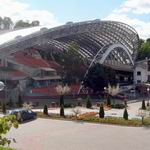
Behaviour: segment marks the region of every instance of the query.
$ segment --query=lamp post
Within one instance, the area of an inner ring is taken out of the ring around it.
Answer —
[[[142,122],[142,126],[144,123],[144,118],[146,115],[146,111],[141,109],[140,109],[138,113],[138,114],[141,118]]]
[[[106,105],[108,102],[108,96],[107,91],[107,87],[104,87],[104,92],[106,100]]]
[[[149,106],[149,94],[150,88],[148,86],[147,91],[148,97],[147,106],[148,108]]]
[[[149,93],[150,89],[148,86],[147,90],[148,96],[149,98]]]
[[[0,82],[0,91],[2,91],[4,89],[5,85],[1,80]]]

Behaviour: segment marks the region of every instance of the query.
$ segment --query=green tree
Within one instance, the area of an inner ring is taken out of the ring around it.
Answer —
[[[73,42],[70,42],[68,47],[65,52],[58,55],[57,53],[52,54],[54,55],[53,56],[58,63],[62,66],[62,68],[60,72],[60,74],[61,74],[63,78],[63,82],[65,83],[72,84],[70,83],[75,83],[83,79],[84,74],[86,70],[86,63],[85,65],[84,60],[83,58],[79,52],[80,47],[79,46],[77,43],[72,41]],[[51,54],[50,56],[52,56]],[[53,58],[52,59],[53,61]]]
[[[44,115],[48,115],[48,109],[47,105],[44,105],[43,113]]]
[[[10,97],[8,104],[9,107],[12,107],[14,104],[11,98]]]
[[[137,59],[140,60],[142,60],[146,58],[150,58],[150,39],[149,37],[146,41],[140,40],[140,47],[138,51],[138,55]]]
[[[63,117],[65,116],[64,110],[64,106],[62,105],[61,104],[60,111],[60,116]]]
[[[12,127],[17,128],[18,128],[18,123],[16,117],[17,116],[11,115],[3,117],[0,119],[0,145],[4,146],[4,145],[8,144],[8,147],[10,145],[11,141],[14,141],[15,143],[15,139],[14,138],[10,139],[9,140],[8,135],[6,138],[6,135],[10,130]]]
[[[6,114],[6,105],[3,101],[2,108],[3,115],[4,114]]]
[[[31,26],[35,27],[33,26],[39,26],[40,24],[41,23],[37,20],[31,22]]]
[[[117,81],[115,75],[115,71],[108,67],[105,67],[101,65],[98,63],[94,65],[90,68],[89,67],[88,73],[84,79],[83,84],[85,87],[89,87],[89,88],[93,89],[94,92],[103,91],[105,86],[106,88],[110,82],[111,85],[116,85]]]
[[[60,95],[60,106],[63,105],[64,107],[64,95]]]
[[[3,19],[4,18],[0,17],[0,31],[2,29],[3,25]]]
[[[126,107],[124,110],[123,117],[125,120],[128,120],[128,113]]]
[[[21,20],[20,20],[16,22],[14,27],[15,29],[18,28],[24,28],[31,27],[31,24],[29,22]]]
[[[99,112],[99,116],[100,118],[104,118],[105,115],[104,108],[103,104],[101,104]]]
[[[13,23],[10,17],[4,17],[3,22],[4,29],[10,29],[12,27]]]
[[[145,110],[146,110],[145,100],[143,98],[142,103],[142,109]]]
[[[92,106],[92,104],[90,96],[88,95],[86,98],[86,108],[91,108]]]
[[[125,109],[127,106],[127,100],[124,100]]]
[[[18,103],[17,103],[19,107],[22,107],[23,103],[23,101],[21,95],[19,93],[18,99]]]
[[[111,106],[111,99],[109,95],[107,97],[107,106]]]

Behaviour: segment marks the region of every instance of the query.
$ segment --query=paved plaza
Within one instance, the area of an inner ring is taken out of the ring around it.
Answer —
[[[140,119],[142,118],[138,115],[139,111],[140,106],[141,108],[142,102],[135,102],[137,103],[132,103],[128,104],[128,108],[127,108],[129,115],[129,119],[138,118],[136,119]],[[121,117],[123,116],[124,109],[112,109],[105,111],[105,116]],[[97,112],[98,114],[99,110],[99,107],[91,109],[88,109],[84,107],[79,107],[76,109],[79,109],[81,114],[88,112]],[[51,114],[51,113],[58,114],[60,113],[60,108],[49,108],[48,112]],[[72,108],[65,108],[65,114],[68,115],[74,115],[73,110]],[[43,112],[43,109],[32,109],[35,111]]]
[[[21,124],[18,129],[12,129],[8,135],[8,137],[14,137],[18,143],[14,144],[11,144],[11,147],[17,148],[19,150],[150,150],[150,129],[142,127],[128,127],[108,125],[89,123],[78,122],[70,121],[65,121],[45,119],[38,119],[36,120]]]

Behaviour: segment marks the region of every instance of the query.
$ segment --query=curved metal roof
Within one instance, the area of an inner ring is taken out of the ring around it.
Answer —
[[[107,62],[111,60],[110,66],[116,62],[126,65],[132,65],[131,61],[128,56],[130,55],[134,61],[139,45],[139,38],[137,32],[133,28],[126,24],[120,22],[112,21],[108,21],[94,20],[90,21],[75,23],[70,22],[64,25],[57,27],[53,28],[45,27],[39,27],[27,29],[23,29],[25,34],[21,34],[22,30],[15,34],[14,39],[8,39],[11,41],[0,43],[0,48],[1,58],[15,52],[26,49],[26,48],[33,47],[44,49],[51,51],[53,49],[63,52],[67,49],[70,42],[75,41],[79,46],[79,52],[83,57],[89,59],[87,60],[92,60],[97,53],[100,53],[99,58],[103,56],[110,45],[117,44],[123,45],[115,48],[109,52],[110,54],[106,61],[107,65],[110,65]],[[9,35],[12,33],[6,33]],[[127,49],[124,51],[121,49]],[[1,39],[2,34],[0,38]]]

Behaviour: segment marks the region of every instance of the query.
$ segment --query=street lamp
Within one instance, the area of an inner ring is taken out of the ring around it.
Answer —
[[[147,91],[149,97],[149,93],[150,89],[148,86]]]
[[[144,123],[144,118],[146,115],[146,111],[141,109],[140,109],[138,113],[138,114],[141,118],[142,122],[142,126]]]
[[[147,90],[148,98],[147,105],[149,108],[149,94],[150,88],[148,86]]]
[[[108,100],[107,90],[107,87],[104,87],[104,96],[106,99],[106,104]]]
[[[0,91],[2,91],[4,89],[5,85],[1,80],[0,82]]]

